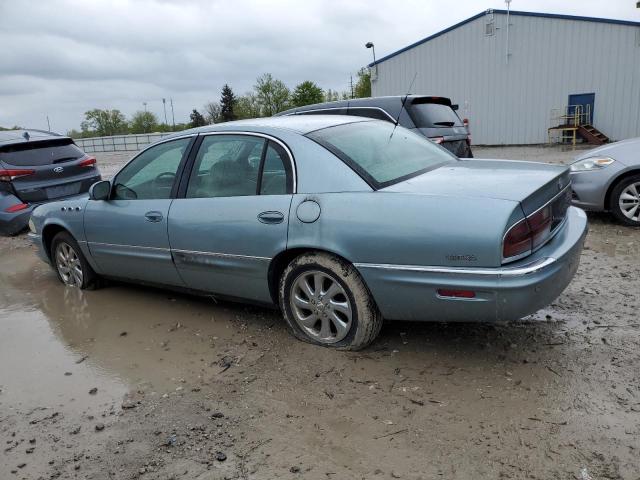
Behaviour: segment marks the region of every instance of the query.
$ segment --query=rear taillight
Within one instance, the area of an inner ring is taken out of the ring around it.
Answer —
[[[0,169],[0,181],[8,182],[13,180],[19,177],[31,175],[35,173],[35,170],[25,169]]]
[[[525,218],[515,224],[509,229],[504,237],[503,244],[503,260],[510,260],[532,252],[532,243],[531,230]]]
[[[8,213],[15,213],[15,212],[23,210],[29,207],[29,205],[27,204],[21,203],[19,204],[13,205],[5,209],[4,211]]]
[[[437,144],[442,144],[444,141],[444,137],[430,137],[430,140]]]
[[[463,120],[463,124],[468,130],[469,126],[469,120],[468,118],[464,118]]]
[[[553,212],[551,205],[547,205],[529,216],[513,225],[507,232],[503,241],[503,262],[514,260],[532,252],[547,241],[551,233],[552,228]]]
[[[96,163],[96,159],[97,158],[88,156],[89,157],[84,158],[78,165],[78,166],[83,167],[91,167],[95,165]]]
[[[545,242],[551,232],[552,218],[553,218],[551,205],[548,205],[527,218],[531,232],[533,246],[533,250]]]

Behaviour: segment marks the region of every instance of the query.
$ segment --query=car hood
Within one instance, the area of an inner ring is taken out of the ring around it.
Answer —
[[[521,203],[527,216],[555,196],[569,184],[569,169],[565,166],[531,162],[503,160],[474,160],[462,160],[445,165],[418,176],[387,187],[384,191],[391,192],[488,198],[513,201]]]
[[[626,166],[640,165],[640,157],[637,153],[640,149],[640,138],[633,138],[609,144],[607,144],[585,152],[576,157],[574,161],[577,161],[596,156],[606,156],[612,158]]]

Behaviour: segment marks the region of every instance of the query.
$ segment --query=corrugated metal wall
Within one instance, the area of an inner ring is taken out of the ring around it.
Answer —
[[[509,60],[506,64],[506,15],[494,12],[495,36],[485,36],[486,17],[482,17],[378,64],[378,77],[372,84],[374,96],[405,94],[416,72],[418,73],[411,93],[447,96],[460,105],[459,115],[470,119],[474,144],[529,144],[546,142],[551,109],[566,105],[570,94],[595,92],[594,125],[613,140],[640,136],[640,27],[541,17],[510,16]]]

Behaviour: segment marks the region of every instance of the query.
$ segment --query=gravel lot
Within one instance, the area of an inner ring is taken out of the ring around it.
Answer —
[[[97,291],[80,292],[60,285],[51,269],[36,258],[25,236],[0,239],[0,365],[0,433],[4,445],[0,460],[0,478],[187,479],[394,479],[640,479],[640,320],[638,316],[640,281],[640,231],[618,225],[605,215],[590,215],[590,229],[577,277],[554,304],[523,321],[500,325],[387,323],[373,346],[362,352],[337,352],[294,341],[287,333],[278,312],[117,283]],[[577,152],[547,147],[475,148],[476,157],[568,162]],[[101,155],[97,158],[106,178],[130,155]]]

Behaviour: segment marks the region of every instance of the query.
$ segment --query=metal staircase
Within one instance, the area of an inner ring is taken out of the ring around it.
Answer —
[[[585,124],[580,126],[579,124],[577,132],[588,144],[595,145],[601,145],[609,142],[610,140],[607,136],[591,125],[589,124]]]
[[[551,109],[551,125],[555,125],[548,129],[548,133],[549,143],[566,143],[570,142],[575,147],[578,136],[583,139],[586,143],[594,145],[601,145],[610,141],[607,136],[591,125],[592,117],[590,105],[568,105],[559,109]]]

